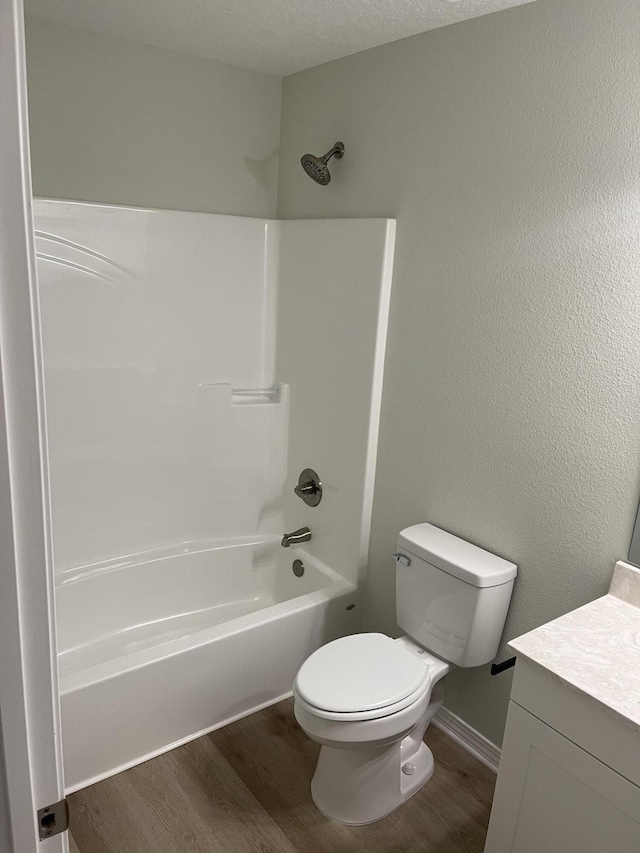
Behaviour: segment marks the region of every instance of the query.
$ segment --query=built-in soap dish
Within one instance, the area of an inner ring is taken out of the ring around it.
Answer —
[[[268,388],[244,389],[237,389],[231,388],[231,400],[233,405],[275,403],[279,403],[281,392],[280,385]]]
[[[280,384],[271,387],[251,388],[233,388],[230,383],[200,383],[200,387],[206,389],[226,389],[229,395],[231,404],[235,406],[242,405],[259,405],[280,403],[283,397],[283,390],[284,386]]]

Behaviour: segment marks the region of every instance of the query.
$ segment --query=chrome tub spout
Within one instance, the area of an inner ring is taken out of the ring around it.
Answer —
[[[285,534],[283,536],[281,542],[282,547],[288,548],[293,544],[297,544],[309,541],[312,537],[311,530],[307,527],[303,527],[291,533]]]

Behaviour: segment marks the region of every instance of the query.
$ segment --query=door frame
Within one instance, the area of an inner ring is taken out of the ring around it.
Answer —
[[[0,733],[3,749],[6,802],[14,851],[21,853],[67,853],[67,832],[40,842],[36,811],[64,798],[57,664],[46,429],[33,227],[26,88],[23,0],[0,0],[0,245]]]

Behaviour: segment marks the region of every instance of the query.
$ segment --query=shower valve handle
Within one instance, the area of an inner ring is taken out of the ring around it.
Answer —
[[[307,495],[315,495],[317,491],[316,484],[313,480],[297,486],[294,489],[295,494],[302,498],[303,498]]]
[[[313,469],[304,469],[300,475],[297,486],[294,487],[294,493],[309,506],[314,507],[320,503],[322,496],[322,484],[318,475]]]

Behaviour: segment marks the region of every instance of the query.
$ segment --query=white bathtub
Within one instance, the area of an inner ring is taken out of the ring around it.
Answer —
[[[360,614],[354,586],[301,549],[284,549],[271,537],[185,546],[67,572],[60,579],[56,594],[64,759],[67,794],[289,696],[296,671],[306,657],[323,643],[359,629]],[[292,563],[297,557],[303,561],[306,570],[300,579],[292,573]]]

